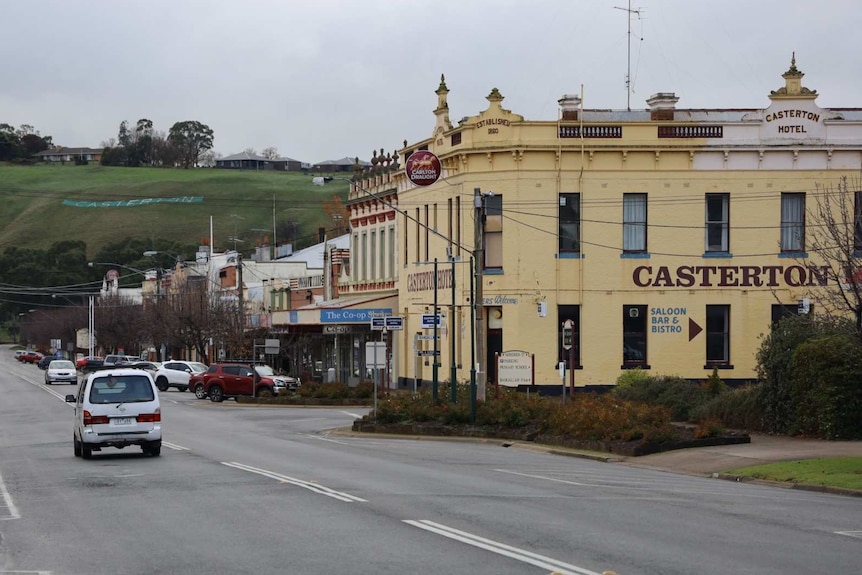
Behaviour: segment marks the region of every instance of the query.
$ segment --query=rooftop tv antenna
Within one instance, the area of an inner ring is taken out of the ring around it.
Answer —
[[[631,24],[631,15],[635,13],[640,20],[642,8],[632,9],[631,4],[631,0],[628,0],[628,8],[618,7],[616,6],[613,8],[621,10],[627,13],[628,32],[627,33],[627,72],[625,81],[627,94],[627,111],[631,111],[630,103],[631,89],[631,39],[632,35]]]

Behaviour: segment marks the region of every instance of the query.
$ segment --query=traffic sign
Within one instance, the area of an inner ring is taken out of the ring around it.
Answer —
[[[370,326],[372,330],[403,330],[403,316],[382,316],[380,317],[372,317],[371,320]]]
[[[440,354],[440,350],[417,350],[417,355],[421,357],[424,356],[439,356]]]
[[[435,314],[422,314],[421,319],[422,329],[433,329],[435,326]],[[442,314],[437,314],[436,317],[437,318],[436,325],[437,328],[442,328],[444,315]]]

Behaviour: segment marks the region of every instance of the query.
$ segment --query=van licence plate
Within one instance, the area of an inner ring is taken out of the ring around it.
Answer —
[[[111,426],[130,425],[134,422],[134,418],[129,417],[121,417],[117,418],[111,418]]]

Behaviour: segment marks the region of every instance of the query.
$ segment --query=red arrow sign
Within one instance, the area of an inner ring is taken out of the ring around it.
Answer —
[[[702,332],[703,330],[693,319],[689,318],[689,341],[695,338],[698,334]]]

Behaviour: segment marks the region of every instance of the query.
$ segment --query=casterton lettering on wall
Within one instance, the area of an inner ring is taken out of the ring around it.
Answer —
[[[654,267],[650,266],[639,266],[633,270],[632,282],[639,287],[744,287],[775,287],[783,284],[792,287],[828,286],[828,266],[821,267],[793,265],[794,266],[679,266],[674,269],[667,266]]]

